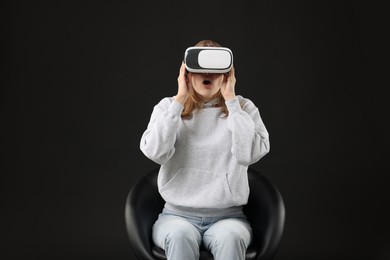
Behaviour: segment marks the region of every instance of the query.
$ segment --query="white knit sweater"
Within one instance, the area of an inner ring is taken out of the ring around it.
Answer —
[[[162,99],[154,108],[150,121],[141,139],[140,148],[148,158],[161,165],[158,180],[158,186],[161,195],[166,202],[166,207],[174,211],[199,216],[217,216],[234,213],[241,209],[247,202],[249,194],[249,188],[247,176],[247,168],[268,153],[270,148],[268,133],[257,108],[251,100],[239,96],[226,102],[229,113],[227,119],[223,114],[220,108],[210,105],[214,100],[206,104],[189,119],[181,119],[181,113],[184,107],[171,97]]]

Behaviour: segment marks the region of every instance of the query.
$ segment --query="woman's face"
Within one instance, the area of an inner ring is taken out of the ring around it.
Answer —
[[[202,99],[202,101],[206,103],[216,97],[216,95],[221,88],[224,80],[224,74],[210,73],[191,73],[191,71],[188,75],[191,82],[194,90],[199,94]]]

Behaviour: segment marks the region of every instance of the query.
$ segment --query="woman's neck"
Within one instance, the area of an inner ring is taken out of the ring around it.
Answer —
[[[210,102],[210,101],[215,99],[219,97],[219,93],[218,93],[214,94],[214,95],[210,97],[206,97],[199,95],[200,100],[204,103],[206,103]]]

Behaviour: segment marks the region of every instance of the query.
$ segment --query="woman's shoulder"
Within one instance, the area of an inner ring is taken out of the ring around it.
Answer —
[[[246,98],[241,95],[236,95],[237,98],[240,104],[243,109],[247,107],[252,108],[250,107],[255,108],[256,108],[256,106],[253,101],[248,98]]]
[[[165,97],[161,99],[156,106],[159,107],[164,108],[168,108],[174,100],[174,97]]]

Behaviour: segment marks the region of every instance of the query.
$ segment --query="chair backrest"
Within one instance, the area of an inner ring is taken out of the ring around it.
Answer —
[[[244,206],[244,211],[253,229],[253,241],[247,253],[247,259],[273,259],[279,246],[284,228],[285,212],[284,204],[280,193],[277,189],[266,177],[256,170],[249,168],[248,173],[249,183],[251,192],[249,197],[248,204]],[[162,210],[165,203],[158,192],[157,179],[159,169],[155,169],[141,177],[131,189],[126,200],[125,213],[125,219],[127,231],[132,249],[139,259],[152,260],[159,259],[152,255],[153,246],[152,237],[152,227]]]

